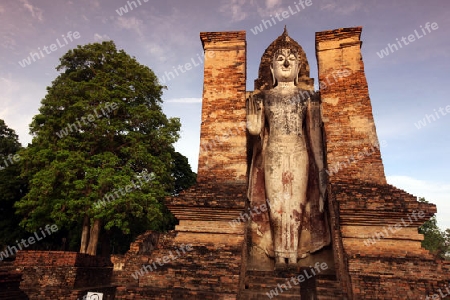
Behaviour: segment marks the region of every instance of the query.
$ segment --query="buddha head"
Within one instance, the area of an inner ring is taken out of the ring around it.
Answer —
[[[280,82],[294,82],[295,86],[298,83],[299,63],[298,55],[296,51],[291,48],[285,47],[280,47],[275,53],[273,57],[271,66],[271,70],[273,81],[273,86],[275,86]]]
[[[303,48],[294,40],[289,36],[286,28],[278,38],[273,41],[265,51],[261,58],[261,62],[259,66],[258,77],[255,81],[255,90],[268,90],[274,88],[280,82],[288,81],[289,85],[292,83],[299,88],[306,90],[314,90],[314,80],[309,77],[309,65]],[[295,56],[296,63],[292,63]],[[289,66],[285,67],[284,64],[288,65],[289,62]],[[290,76],[286,74],[290,72]]]

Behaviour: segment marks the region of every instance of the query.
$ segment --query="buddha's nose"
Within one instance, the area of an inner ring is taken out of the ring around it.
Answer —
[[[284,63],[284,67],[289,67],[289,61],[287,58]]]

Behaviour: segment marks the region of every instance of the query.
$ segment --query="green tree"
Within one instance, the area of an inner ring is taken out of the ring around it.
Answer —
[[[444,232],[438,227],[437,222],[436,216],[433,216],[420,227],[418,232],[424,235],[424,239],[422,242],[422,247],[428,250],[437,258],[446,258],[446,253],[450,252],[450,229],[448,229]],[[419,202],[429,203],[424,197],[419,198]]]
[[[448,227],[444,232],[444,243],[446,251],[443,254],[444,259],[449,260],[450,260],[450,230]]]
[[[196,173],[192,172],[190,165],[187,158],[180,153],[176,151],[173,156],[174,160],[173,159],[172,175],[175,181],[174,186],[173,196],[178,195],[181,191],[186,189],[190,187],[196,183]]]
[[[4,121],[0,119],[0,249],[3,249],[6,245],[16,244],[15,241],[25,234],[25,231],[19,227],[20,219],[15,213],[14,203],[24,196],[26,189],[26,185],[24,180],[20,178],[20,156],[17,152],[22,148],[18,140],[18,137],[13,129],[8,128]]]
[[[15,205],[21,214],[26,216],[21,223],[27,230],[35,230],[44,224],[55,224],[62,228],[73,228],[82,223],[80,243],[80,252],[96,255],[101,229],[107,232],[118,230],[127,235],[137,224],[155,230],[166,228],[171,221],[164,212],[163,199],[174,190],[174,180],[171,175],[174,151],[173,144],[179,137],[180,121],[176,118],[167,118],[161,110],[161,97],[164,86],[160,85],[154,73],[147,67],[140,64],[122,50],[118,51],[114,43],[110,41],[80,46],[67,52],[61,59],[57,70],[62,72],[47,89],[48,93],[41,102],[40,113],[34,117],[30,127],[33,138],[32,144],[23,152],[24,167],[22,175],[29,178],[29,193]]]

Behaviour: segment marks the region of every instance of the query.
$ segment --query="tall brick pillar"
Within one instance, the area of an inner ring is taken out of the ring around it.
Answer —
[[[200,149],[197,182],[234,183],[246,183],[246,128],[245,124],[246,64],[246,51],[245,30],[235,32],[202,32],[200,35],[205,53],[203,98]]]
[[[336,178],[357,179],[363,181],[381,184],[385,184],[386,182],[373,116],[360,48],[362,43],[360,39],[362,27],[353,27],[320,32],[316,32],[316,55],[318,63],[318,68],[324,125],[326,138],[327,167],[331,179]]]
[[[421,247],[422,235],[418,233],[418,228],[436,212],[436,207],[432,204],[418,202],[414,196],[387,184],[380,153],[380,146],[376,132],[360,48],[362,43],[360,39],[362,27],[354,27],[320,32],[316,33],[316,53],[318,64],[323,119],[326,145],[327,167],[330,177],[328,188],[328,210],[330,217],[332,241],[337,277],[341,289],[348,299],[424,299],[426,295],[436,294],[437,288],[447,284],[449,263],[436,262],[434,258],[428,251]]]
[[[183,282],[184,290],[178,294],[173,293],[173,299],[181,299],[181,295],[187,299],[236,299],[238,293],[243,284],[246,261],[246,222],[233,223],[246,208],[246,178],[247,166],[245,97],[246,93],[246,50],[245,31],[237,32],[202,32],[200,36],[205,52],[201,134],[197,184],[175,196],[166,200],[166,205],[180,222],[175,228],[176,235],[171,241],[172,245],[191,244],[193,248],[192,255],[182,262],[180,258],[174,268],[178,280],[163,282],[166,289],[177,286],[179,280]],[[149,286],[160,285],[162,281],[158,277],[147,283]]]

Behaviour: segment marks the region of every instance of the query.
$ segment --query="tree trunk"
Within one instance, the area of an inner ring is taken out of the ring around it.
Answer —
[[[81,244],[80,249],[80,253],[87,253],[88,243],[89,239],[90,223],[89,217],[86,214],[84,217],[82,229]]]
[[[101,220],[99,219],[95,219],[94,222],[93,226],[91,227],[89,239],[89,244],[87,248],[87,254],[94,255],[96,255],[97,251],[98,242],[99,240],[99,236],[101,229]]]

